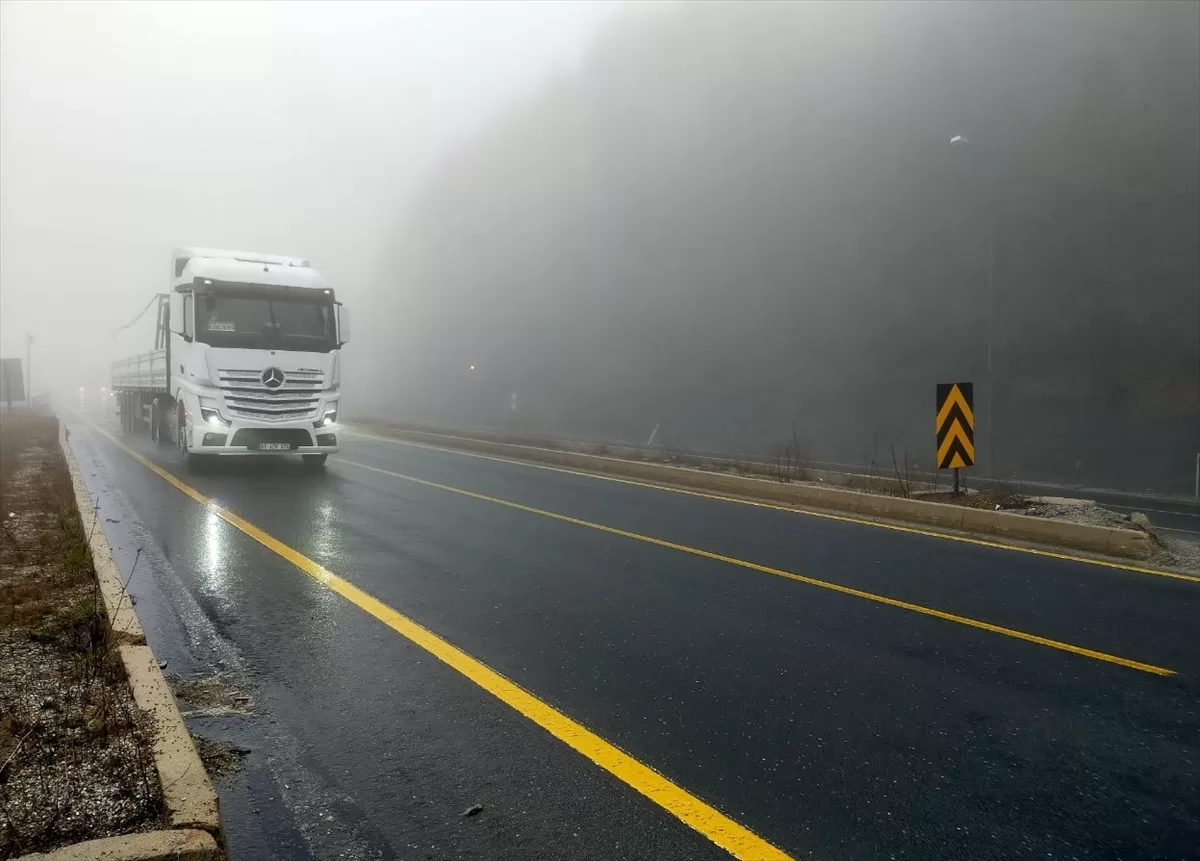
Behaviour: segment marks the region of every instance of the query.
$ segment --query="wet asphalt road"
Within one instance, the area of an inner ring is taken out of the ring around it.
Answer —
[[[229,462],[201,474],[185,473],[176,454],[135,437],[128,444],[267,532],[450,641],[798,859],[1194,859],[1200,848],[1200,584],[583,477],[407,445],[351,441],[320,475],[291,462]],[[188,717],[195,732],[250,748],[239,774],[217,780],[233,859],[420,858],[724,858],[720,849],[481,689],[179,492],[100,435],[75,422],[71,439],[123,565],[135,567],[130,586],[155,653],[182,676],[219,672],[254,699],[251,714]],[[364,465],[860,589],[1175,670],[1173,678],[1155,675],[368,470]]]

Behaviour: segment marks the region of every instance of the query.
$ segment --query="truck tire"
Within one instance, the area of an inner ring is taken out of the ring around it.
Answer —
[[[210,461],[211,455],[200,454],[192,451],[188,442],[186,431],[186,416],[181,404],[177,409],[176,434],[176,442],[181,454],[184,465],[189,471],[198,471]]]
[[[166,397],[155,397],[152,406],[152,431],[154,440],[159,447],[174,446],[177,440],[172,428],[172,417],[175,411],[175,404],[172,398]]]
[[[327,453],[322,453],[318,454],[310,454],[302,455],[302,459],[306,468],[313,470],[320,470],[324,468],[328,455]]]

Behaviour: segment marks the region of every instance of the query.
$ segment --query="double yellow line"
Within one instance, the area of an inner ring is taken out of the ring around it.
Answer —
[[[201,505],[452,668],[739,859],[746,861],[777,861],[790,857],[757,835],[447,641],[239,516],[125,445],[101,427],[89,425],[126,454]],[[586,528],[763,573],[850,596],[1158,676],[1175,676],[1173,670],[803,575],[439,483],[340,458],[341,464]]]
[[[792,861],[787,854],[625,752],[413,620],[370,595],[228,509],[128,447],[107,431],[89,423],[90,427],[143,466],[235,528],[283,558],[455,670],[492,695],[640,793],[741,861]]]

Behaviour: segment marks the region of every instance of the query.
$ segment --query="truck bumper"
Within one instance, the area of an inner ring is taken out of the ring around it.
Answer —
[[[281,424],[251,425],[236,421],[229,425],[192,424],[188,429],[190,450],[195,454],[209,454],[225,456],[264,456],[294,454],[331,454],[340,451],[341,427],[335,424],[314,429],[312,421]]]

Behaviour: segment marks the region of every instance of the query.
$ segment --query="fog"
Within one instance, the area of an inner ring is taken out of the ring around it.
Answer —
[[[577,64],[597,30],[623,9],[622,4],[529,3],[22,3],[5,1],[0,12],[0,353],[24,358],[26,333],[32,334],[35,391],[107,384],[108,360],[153,348],[153,317],[115,339],[108,333],[132,319],[154,293],[166,290],[172,247],[190,245],[254,250],[307,257],[334,286],[341,300],[360,312],[363,356],[382,357],[389,332],[370,327],[370,303],[380,294],[401,289],[383,264],[389,240],[415,185],[443,153]]]
[[[761,453],[796,437],[809,459],[861,465],[906,450],[927,467],[932,460],[935,383],[975,381],[980,469],[1000,476],[1190,492],[1200,433],[1200,25],[1200,4],[1063,3],[694,4],[655,19],[614,25],[577,72],[490,126],[444,164],[393,238],[404,286],[389,315],[403,322],[396,383],[385,390],[396,411],[437,424],[480,425],[619,441],[657,440],[668,447]]]
[[[976,382],[981,469],[1003,476],[1188,492],[1200,436],[1200,3],[862,3],[782,4],[3,4],[0,110],[0,337],[5,355],[22,354],[24,332],[35,334],[34,370],[63,385],[103,385],[108,358],[149,348],[149,334],[107,336],[165,285],[169,248],[192,243],[308,256],[355,312],[356,332],[346,358],[348,414],[643,443],[655,429],[667,447],[764,453],[781,440],[799,438],[810,459],[860,464],[895,447],[930,465],[935,383]]]

